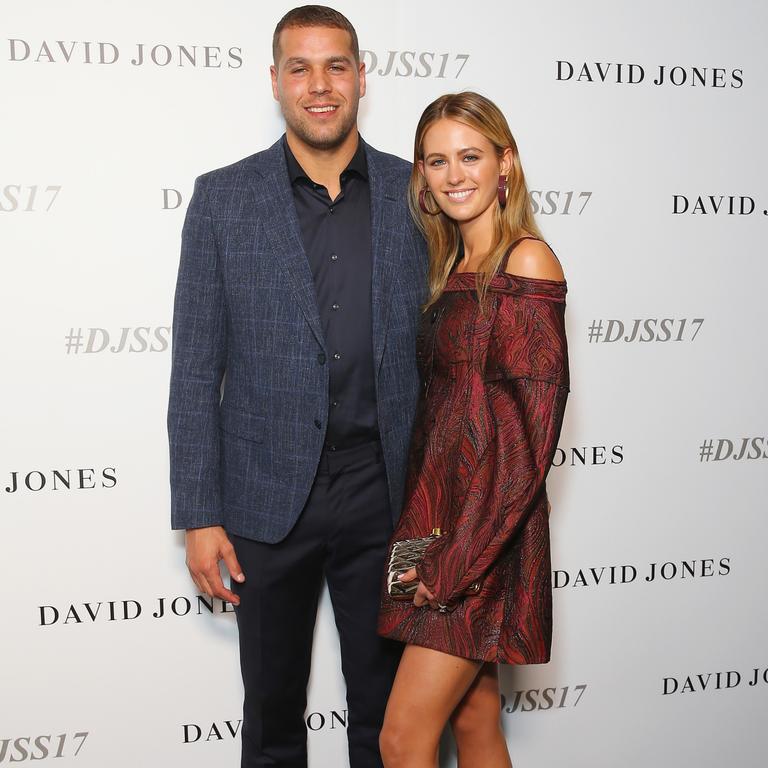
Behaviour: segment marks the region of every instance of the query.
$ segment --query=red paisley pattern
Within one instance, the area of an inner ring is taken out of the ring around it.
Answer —
[[[503,273],[493,277],[483,313],[477,301],[474,273],[455,273],[450,276],[444,293],[423,317],[418,352],[423,389],[416,416],[409,465],[405,507],[392,541],[428,535],[437,526],[446,533],[430,545],[418,569],[419,577],[450,611],[445,613],[390,599],[384,589],[378,629],[383,636],[472,659],[513,664],[544,663],[551,657],[552,605],[548,502],[544,483],[558,442],[569,385],[564,317],[566,282],[525,278]],[[469,586],[480,580],[479,593],[466,595]]]

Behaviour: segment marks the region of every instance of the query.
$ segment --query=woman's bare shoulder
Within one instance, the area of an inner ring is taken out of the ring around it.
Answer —
[[[507,262],[506,269],[508,273],[524,277],[560,281],[565,279],[563,271],[559,261],[553,251],[543,240],[527,239],[519,243],[512,251]]]

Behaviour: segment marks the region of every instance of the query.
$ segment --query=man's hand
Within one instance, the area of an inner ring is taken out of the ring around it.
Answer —
[[[212,526],[198,529],[190,529],[186,531],[186,563],[195,584],[200,592],[229,602],[238,606],[240,601],[238,596],[224,587],[219,567],[219,560],[223,559],[232,579],[241,583],[246,580],[236,556],[234,548],[222,526]]]
[[[430,592],[424,584],[420,582],[415,593],[413,601],[415,606],[421,607],[427,604],[432,608],[438,610],[439,606],[434,595]],[[398,577],[401,582],[407,583],[417,579],[417,573],[416,568],[412,568],[407,571]]]

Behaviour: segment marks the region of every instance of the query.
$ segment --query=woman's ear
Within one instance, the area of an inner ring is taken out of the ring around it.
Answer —
[[[500,173],[504,175],[508,175],[511,171],[513,166],[513,154],[512,149],[507,147],[502,154],[500,164]]]
[[[417,168],[422,177],[425,178],[424,169],[424,161],[420,159],[417,163]]]

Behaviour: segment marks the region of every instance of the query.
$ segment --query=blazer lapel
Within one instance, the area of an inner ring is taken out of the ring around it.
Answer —
[[[263,163],[250,181],[260,213],[261,221],[275,257],[275,268],[284,272],[291,286],[298,304],[316,338],[324,350],[325,344],[317,304],[314,282],[303,244],[281,140],[279,140],[267,152]]]
[[[378,165],[375,151],[366,145],[366,151],[368,163],[372,217],[372,247],[373,261],[372,284],[372,314],[374,363],[377,373],[381,364],[385,345],[391,292],[395,277],[395,270],[402,245],[404,223],[397,218],[397,197],[398,191],[389,181]]]

